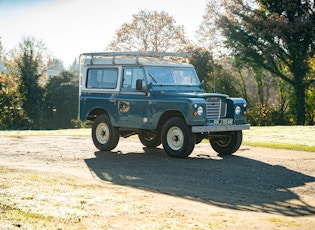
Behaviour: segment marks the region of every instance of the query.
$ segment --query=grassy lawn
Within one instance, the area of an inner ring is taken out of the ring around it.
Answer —
[[[24,136],[90,136],[91,134],[91,130],[89,129],[63,129],[59,130],[34,130],[18,131],[12,130],[14,131],[0,131],[0,137],[3,136],[21,137]]]
[[[315,126],[272,126],[268,127],[251,127],[251,129],[243,131],[243,145],[254,146],[267,147],[271,148],[284,149],[304,151],[315,152]],[[67,129],[63,130],[55,130],[33,131],[32,130],[26,131],[0,131],[0,136],[90,136],[91,134],[90,129]]]
[[[265,147],[294,150],[303,151],[315,152],[315,126],[270,126],[268,127],[253,127],[249,130],[244,130],[243,143],[244,145]]]

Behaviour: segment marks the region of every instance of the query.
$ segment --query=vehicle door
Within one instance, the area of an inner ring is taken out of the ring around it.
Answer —
[[[122,77],[120,93],[116,98],[118,109],[118,117],[119,126],[123,127],[138,128],[146,128],[148,120],[148,102],[145,91],[146,87],[145,75],[142,67],[122,67]],[[136,80],[141,79],[143,84],[142,86],[143,90],[142,91],[136,90]]]

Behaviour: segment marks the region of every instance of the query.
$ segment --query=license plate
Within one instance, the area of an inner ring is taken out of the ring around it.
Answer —
[[[218,119],[214,120],[214,125],[232,125],[233,123],[233,119]]]

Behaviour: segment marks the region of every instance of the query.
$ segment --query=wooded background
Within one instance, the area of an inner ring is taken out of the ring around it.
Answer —
[[[176,24],[175,19],[166,12],[140,10],[137,14],[133,15],[131,22],[123,24],[116,32],[109,45],[104,44],[105,51],[131,51],[188,52],[193,54],[189,60],[195,67],[200,80],[205,80],[206,92],[212,92],[228,94],[232,97],[242,97],[247,100],[248,108],[248,122],[252,125],[262,126],[267,125],[314,125],[315,119],[315,10],[314,1],[302,0],[208,0],[202,22],[196,32],[196,40],[192,41],[187,38],[184,26]],[[87,125],[77,120],[79,64],[77,58],[69,67],[64,67],[62,61],[51,57],[44,42],[30,36],[22,38],[20,43],[13,50],[7,50],[1,44],[1,32],[0,34],[0,129],[4,130],[17,129],[55,129],[81,127]]]

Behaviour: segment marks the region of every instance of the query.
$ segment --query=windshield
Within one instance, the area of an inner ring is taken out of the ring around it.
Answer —
[[[198,78],[193,68],[183,68],[161,67],[146,67],[146,71],[148,76],[148,83],[152,83],[154,85],[199,85],[200,83]]]

